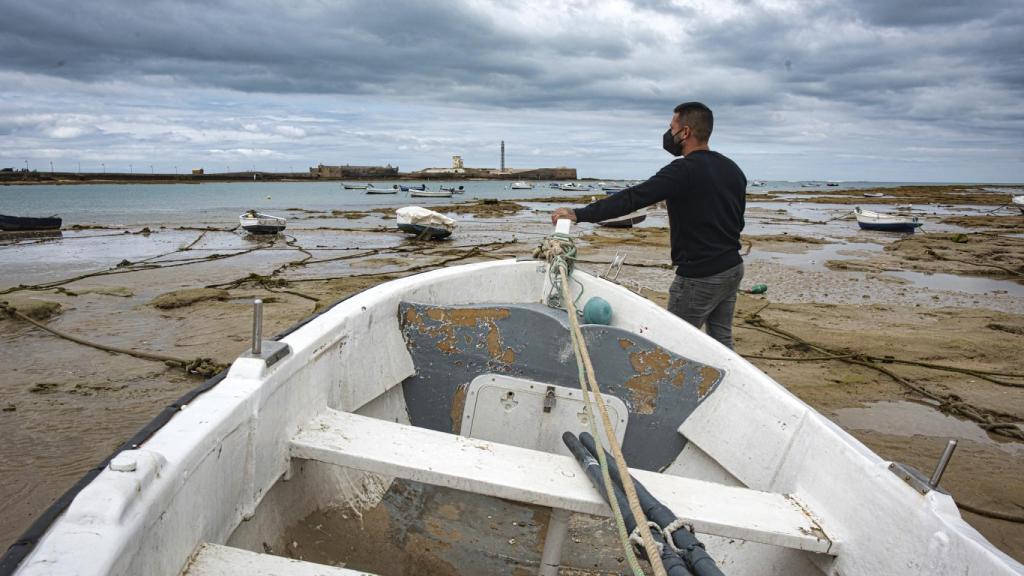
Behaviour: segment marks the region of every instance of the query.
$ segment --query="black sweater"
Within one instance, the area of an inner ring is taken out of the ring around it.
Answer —
[[[706,277],[728,269],[742,262],[740,255],[740,234],[744,226],[746,179],[739,167],[724,155],[709,150],[700,150],[673,161],[648,180],[574,211],[579,222],[599,222],[621,216],[663,200],[667,203],[671,237],[671,259],[678,275],[693,278]]]

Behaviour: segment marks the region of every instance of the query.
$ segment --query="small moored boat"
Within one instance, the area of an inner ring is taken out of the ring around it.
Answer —
[[[1019,196],[1014,196],[1012,199],[1012,204],[1019,208],[1022,213],[1024,213],[1024,194]]]
[[[533,189],[533,184],[523,181],[518,181],[511,184],[510,188],[515,190],[516,189]]]
[[[882,213],[866,210],[856,207],[855,214],[860,229],[905,232],[912,232],[923,224],[918,217],[899,214]]]
[[[366,189],[366,194],[397,194],[399,191],[399,186],[394,184],[392,188],[377,188],[369,185]]]
[[[647,215],[642,213],[634,213],[617,218],[603,221],[598,223],[599,226],[611,228],[631,228],[633,225],[641,223],[645,220]]]
[[[465,191],[464,186],[460,185],[456,187],[457,186],[449,186],[447,187],[443,185],[439,187],[441,191],[447,191],[453,194],[463,194]]]
[[[365,190],[372,185],[368,184],[363,184],[343,183],[343,188],[353,190]]]
[[[591,187],[588,185],[579,184],[572,182],[568,182],[559,185],[559,189],[563,191],[576,191],[583,192],[590,191]]]
[[[271,234],[276,234],[284,230],[286,226],[286,219],[279,217],[261,213],[254,210],[250,210],[239,216],[240,226],[249,233],[258,235]]]
[[[11,232],[47,231],[60,230],[62,223],[62,219],[56,216],[48,217],[25,217],[4,215],[0,214],[0,231]]]
[[[864,195],[862,196],[872,198],[877,198],[884,197],[884,193],[880,192],[866,192],[862,194]]]
[[[413,197],[430,198],[451,198],[454,192],[450,189],[442,188],[438,190],[414,189],[409,189],[409,196]]]
[[[407,233],[414,234],[420,239],[442,239],[450,236],[454,229],[456,221],[435,211],[416,206],[402,207],[396,211],[398,229]]]
[[[414,186],[399,185],[401,190],[407,192],[417,190],[426,190],[426,185],[421,183],[420,185]]]

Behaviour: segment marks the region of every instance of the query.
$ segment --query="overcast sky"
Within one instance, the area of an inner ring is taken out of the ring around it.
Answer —
[[[312,164],[393,164],[407,170],[449,165],[451,154],[462,154],[468,166],[497,167],[501,139],[505,139],[509,167],[574,166],[583,177],[643,178],[671,159],[661,148],[661,137],[676,103],[701,100],[716,112],[711,147],[736,159],[750,179],[999,182],[1024,182],[1024,3],[1020,0],[923,1],[875,0],[752,2],[644,0],[603,2],[512,0],[307,1],[227,0],[167,2],[94,0],[0,0],[0,166],[92,171],[173,171],[203,166],[207,170],[305,170]]]

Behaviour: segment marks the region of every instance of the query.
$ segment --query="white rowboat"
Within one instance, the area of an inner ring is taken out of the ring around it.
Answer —
[[[883,213],[866,210],[856,207],[855,212],[856,219],[860,228],[870,230],[874,230],[904,232],[912,232],[923,224],[918,217],[902,214]]]
[[[355,295],[237,359],[226,374],[175,405],[162,419],[113,457],[36,538],[20,541],[1,562],[20,576],[105,575],[311,574],[516,573],[607,573],[623,571],[604,500],[559,442],[561,432],[587,429],[564,311],[544,305],[552,287],[547,267],[535,261],[502,260],[448,267],[388,282]],[[905,480],[884,460],[748,362],[656,304],[613,283],[576,270],[573,283],[582,303],[598,295],[612,306],[611,325],[584,325],[583,331],[619,442],[636,478],[694,529],[724,572],[732,576],[1020,574],[1024,569],[963,521],[952,498],[941,490]]]
[[[250,210],[239,216],[239,223],[241,227],[249,233],[258,235],[269,234],[276,234],[284,230],[286,226],[286,219],[266,214],[256,212],[255,210]]]

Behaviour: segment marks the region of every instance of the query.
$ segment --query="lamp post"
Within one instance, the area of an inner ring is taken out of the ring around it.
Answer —
[[[105,163],[101,163],[101,164],[103,171],[104,175],[106,172]]]
[[[178,166],[174,166],[175,171],[175,175],[178,175]]]
[[[53,163],[54,162],[50,161],[49,162],[51,170],[51,176],[54,172]]]
[[[133,165],[131,164],[129,164],[130,174],[133,174]]]
[[[149,166],[151,170],[151,176],[154,172],[153,165],[149,165]]]

